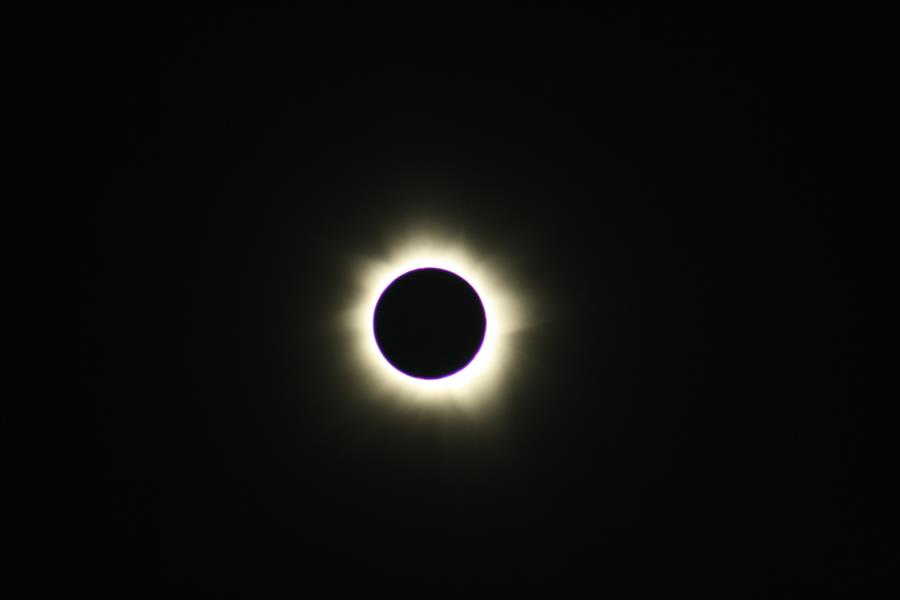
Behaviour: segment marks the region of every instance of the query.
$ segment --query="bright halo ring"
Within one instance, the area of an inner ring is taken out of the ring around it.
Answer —
[[[391,395],[401,400],[472,407],[483,403],[498,394],[513,357],[513,334],[524,326],[524,313],[521,301],[517,301],[502,283],[498,266],[487,260],[477,260],[458,243],[439,243],[432,240],[418,240],[399,245],[383,259],[362,261],[357,267],[359,294],[347,313],[345,322],[354,341],[355,356],[364,376],[362,381],[365,387],[379,395]],[[452,272],[468,282],[479,296],[485,312],[485,331],[480,350],[464,368],[445,377],[433,379],[416,378],[398,370],[383,356],[375,338],[373,321],[376,305],[383,292],[394,280],[408,272],[423,268],[436,268]]]

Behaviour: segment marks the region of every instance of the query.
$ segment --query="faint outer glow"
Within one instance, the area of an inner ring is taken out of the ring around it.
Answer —
[[[498,270],[487,261],[478,259],[459,243],[441,243],[430,236],[426,239],[412,239],[398,245],[381,260],[369,260],[357,266],[359,295],[346,314],[345,324],[349,329],[354,342],[355,357],[364,375],[366,388],[379,395],[389,395],[398,399],[427,404],[452,405],[473,408],[496,396],[509,371],[513,358],[513,334],[526,324],[521,302],[515,299],[510,291],[502,285]],[[485,310],[486,322],[485,336],[479,352],[465,368],[449,376],[438,379],[421,379],[412,377],[397,370],[382,356],[374,336],[373,317],[376,304],[382,293],[394,279],[411,270],[428,267],[444,269],[455,273],[470,283],[479,295]]]

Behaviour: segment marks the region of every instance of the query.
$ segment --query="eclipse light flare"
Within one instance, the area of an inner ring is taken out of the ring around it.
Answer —
[[[509,288],[510,275],[497,262],[481,257],[461,242],[445,241],[434,235],[421,235],[396,244],[383,257],[359,260],[355,267],[357,292],[342,321],[352,340],[353,355],[364,389],[378,395],[421,404],[448,405],[471,408],[482,406],[485,402],[496,399],[511,374],[516,353],[514,348],[515,334],[527,325],[525,302]],[[427,379],[410,376],[394,367],[381,352],[374,332],[373,319],[378,302],[385,290],[399,277],[417,269],[439,269],[455,274],[467,282],[477,293],[483,306],[485,323],[483,340],[475,356],[461,369],[447,376]]]

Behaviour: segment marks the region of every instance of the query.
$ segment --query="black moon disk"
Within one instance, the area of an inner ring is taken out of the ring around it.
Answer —
[[[480,297],[470,284],[452,272],[436,268],[423,268],[410,271],[397,278],[382,292],[374,311],[374,336],[382,355],[394,368],[412,377],[422,379],[439,379],[453,374],[467,366],[477,354],[484,339],[486,327],[486,316]]]

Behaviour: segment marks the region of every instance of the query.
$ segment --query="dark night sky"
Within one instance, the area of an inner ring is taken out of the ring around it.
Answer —
[[[38,114],[26,142],[11,242],[16,371],[28,381],[12,395],[17,574],[33,592],[93,590],[131,596],[130,590],[285,590],[297,592],[466,590],[507,594],[519,590],[625,592],[708,590],[724,597],[863,596],[898,580],[896,497],[889,492],[889,421],[871,375],[869,283],[882,252],[887,172],[893,165],[896,64],[887,60],[888,29],[879,15],[774,12],[545,14],[528,10],[468,19],[448,14],[357,14],[338,16],[307,12],[55,14],[28,35],[25,100]],[[442,414],[382,410],[362,397],[338,366],[347,344],[323,326],[347,300],[347,257],[381,253],[386,236],[409,219],[423,216],[467,233],[475,243],[510,256],[526,291],[543,306],[542,322],[517,342],[532,366],[514,371],[493,424]]]

